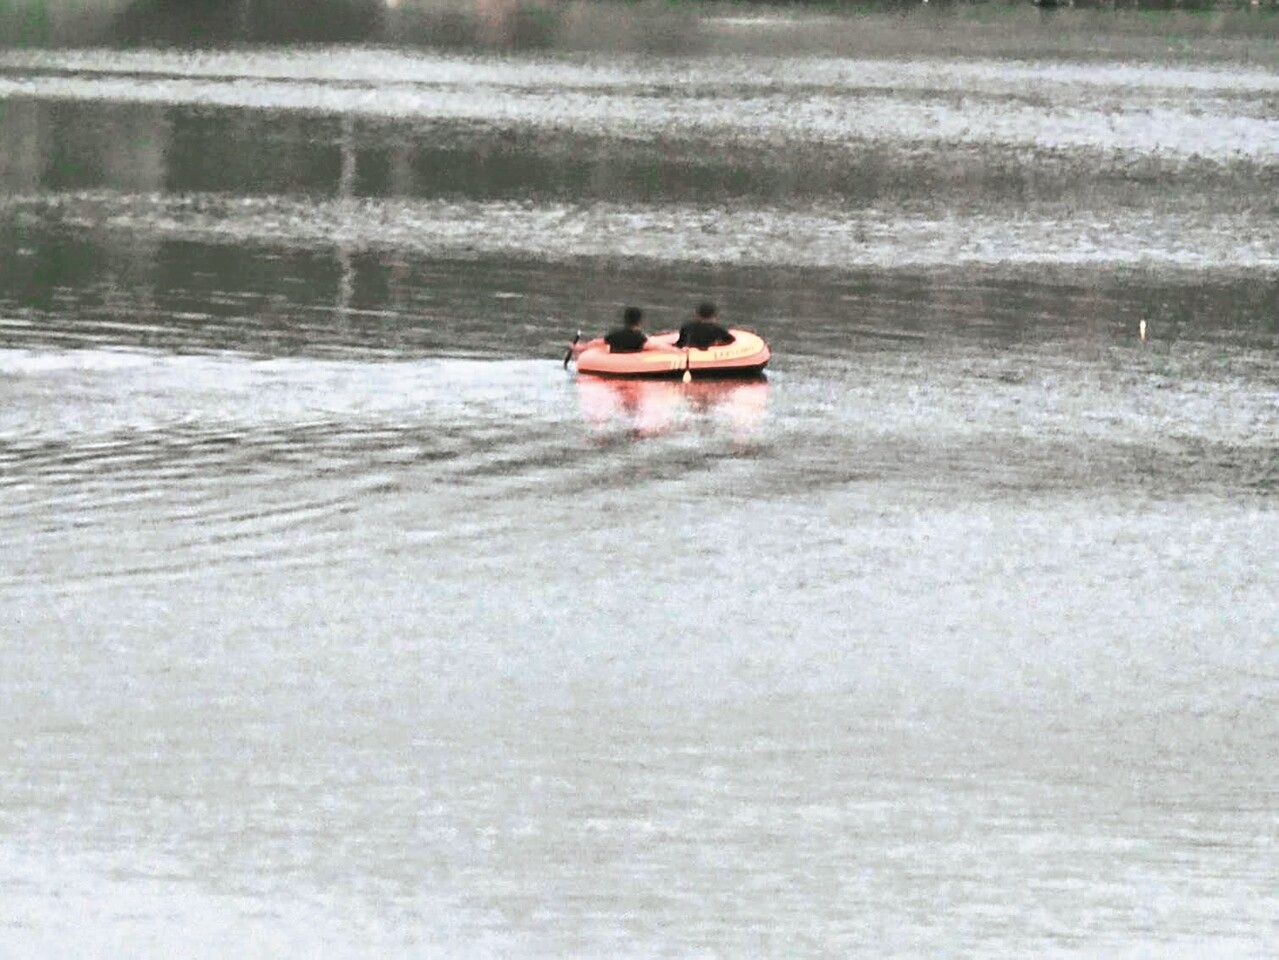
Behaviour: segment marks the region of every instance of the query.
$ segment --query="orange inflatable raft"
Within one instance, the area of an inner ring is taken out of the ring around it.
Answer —
[[[607,377],[644,378],[682,378],[687,371],[694,379],[760,377],[771,356],[770,348],[762,338],[753,332],[733,328],[734,343],[703,349],[674,348],[677,332],[658,333],[649,337],[643,350],[631,352],[612,352],[601,337],[577,348],[576,366],[579,373]]]

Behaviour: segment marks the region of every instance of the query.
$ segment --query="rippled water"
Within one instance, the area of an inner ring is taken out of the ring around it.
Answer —
[[[276,47],[222,50],[0,50],[0,719],[0,956],[660,956],[1271,957],[1279,946],[1277,773],[1279,386],[1279,74],[1257,64],[837,56],[775,51],[700,56]],[[634,384],[577,379],[560,365],[565,340],[641,303],[654,329],[674,326],[706,295],[774,345],[767,382]]]

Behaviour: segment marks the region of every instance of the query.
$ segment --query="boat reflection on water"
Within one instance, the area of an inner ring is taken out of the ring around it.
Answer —
[[[613,379],[581,375],[577,379],[582,414],[585,420],[598,434],[611,437],[621,433],[636,438],[656,437],[680,429],[708,424],[726,426],[735,442],[744,442],[753,434],[766,413],[770,385],[766,379],[692,381]]]

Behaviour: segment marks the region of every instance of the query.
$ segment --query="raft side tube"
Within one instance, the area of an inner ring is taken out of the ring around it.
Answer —
[[[612,353],[602,340],[592,340],[576,358],[579,373],[608,377],[678,378],[687,371],[700,377],[759,377],[772,356],[766,342],[754,332],[733,328],[734,343],[704,349],[674,349],[673,344],[679,338],[676,332],[663,332],[650,337],[642,351]]]

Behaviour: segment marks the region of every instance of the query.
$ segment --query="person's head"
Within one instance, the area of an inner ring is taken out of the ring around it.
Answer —
[[[637,327],[642,323],[643,314],[640,308],[632,306],[627,306],[623,312],[623,322],[628,327]]]
[[[715,303],[710,301],[704,301],[697,306],[696,315],[699,319],[708,321],[713,320],[718,316],[718,312]]]

